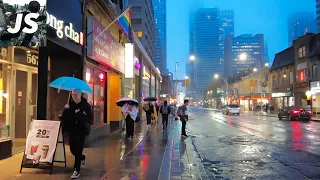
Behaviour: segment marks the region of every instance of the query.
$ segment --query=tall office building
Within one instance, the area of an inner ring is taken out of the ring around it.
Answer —
[[[213,75],[216,73],[222,73],[223,71],[222,65],[220,63],[220,58],[219,35],[219,17],[218,19],[219,12],[218,8],[202,8],[197,10],[195,14],[194,25],[194,54],[196,58],[196,62],[194,63],[195,73],[195,86],[196,90],[199,94],[206,89],[212,80]]]
[[[157,33],[156,32],[156,25],[154,19],[154,14],[152,2],[149,0],[129,0],[128,3],[131,7],[131,21],[133,29],[153,62],[155,63],[156,61],[156,51],[155,49]]]
[[[298,38],[303,36],[307,33],[316,33],[317,31],[317,27],[314,13],[308,12],[296,12],[292,14],[291,14],[288,19],[288,43],[289,47],[292,46],[294,40],[298,39]]]
[[[269,64],[270,64],[269,53],[268,47],[268,43],[266,41],[264,44],[264,64],[268,63]]]
[[[225,41],[225,52],[224,56],[226,61],[225,64],[225,69],[226,67],[225,73],[227,77],[237,77],[244,76],[251,73],[254,68],[258,68],[263,67],[265,63],[264,56],[265,56],[264,49],[264,35],[262,34],[253,35],[249,34],[244,34],[231,39],[230,35]]]
[[[317,32],[320,32],[320,0],[316,0],[316,11],[317,17],[316,18],[317,28]]]
[[[194,18],[195,20],[195,11],[194,11],[190,13],[189,20],[189,55],[194,55],[195,52],[194,49],[195,29],[194,26],[195,28]],[[192,92],[195,90],[195,70],[194,63],[198,60],[193,61],[187,60],[186,63],[186,74],[189,78],[190,83],[190,87],[187,88],[187,92],[191,93]]]
[[[166,74],[167,66],[166,56],[167,52],[167,43],[166,24],[166,0],[153,0],[152,3],[153,3],[154,13],[154,17],[159,38],[158,43],[156,39],[156,65],[160,70],[162,74]]]
[[[224,60],[224,41],[226,37],[230,35],[233,36],[234,36],[234,11],[232,10],[219,10],[219,37],[220,55],[220,63],[223,64]]]

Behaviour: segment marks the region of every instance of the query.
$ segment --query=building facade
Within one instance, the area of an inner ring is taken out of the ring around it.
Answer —
[[[156,60],[156,47],[155,49],[156,41],[156,26],[154,18],[154,12],[153,8],[152,1],[146,0],[129,0],[128,3],[131,7],[131,20],[133,29],[135,32],[140,41],[144,47],[147,53],[153,62],[157,61]]]
[[[229,84],[230,90],[230,94],[229,99],[230,103],[232,103],[239,104],[241,109],[245,111],[251,111],[260,110],[261,100],[261,95],[262,97],[262,104],[265,105],[266,103],[270,103],[271,95],[272,91],[270,81],[271,76],[270,75],[269,67],[264,67],[260,70],[262,71],[254,72],[242,78],[242,80]],[[260,79],[260,75],[261,73],[261,77]]]
[[[294,48],[292,45],[291,47],[284,50],[276,54],[272,65],[270,69],[271,77],[270,82],[271,80],[272,88],[272,100],[270,105],[272,105],[273,106],[275,111],[278,111],[283,107],[295,106],[295,101],[293,91],[293,87],[296,80],[295,75],[295,57]]]
[[[194,63],[195,71],[194,81],[195,83],[195,88],[198,94],[206,89],[207,85],[211,82],[214,74],[223,72],[222,64],[221,66],[220,62],[220,58],[219,35],[219,18],[218,20],[219,10],[216,8],[202,8],[195,11],[194,28],[194,54],[196,58],[196,62]]]
[[[153,0],[152,3],[153,3],[154,13],[154,17],[158,34],[159,34],[160,43],[156,43],[156,66],[160,69],[161,73],[166,74],[169,72],[166,72],[167,68],[167,62],[166,58],[167,50],[167,33],[166,28],[167,30],[166,21],[166,0]]]
[[[220,55],[220,63],[223,64],[224,62],[224,44],[225,38],[229,36],[230,34],[233,38],[234,34],[234,11],[232,10],[219,10],[219,37]]]
[[[310,52],[310,47],[313,34],[309,33],[308,33],[304,36],[299,38],[293,42],[295,57],[295,65],[296,77],[296,81],[293,88],[293,91],[295,99],[295,104],[297,107],[301,107],[306,106],[310,104],[310,102],[308,102],[306,93],[310,88],[309,83],[311,79],[311,75],[309,71],[310,63],[308,56],[309,56]]]
[[[320,0],[316,0],[316,18],[317,32],[320,32]]]
[[[315,16],[315,14],[310,12],[295,12],[288,17],[288,45],[289,47],[293,45],[293,41],[303,36],[307,33],[316,33],[317,31],[317,26]]]
[[[244,34],[233,38],[226,38],[225,47],[225,68],[229,68],[226,72],[226,77],[233,77],[244,76],[250,74],[254,68],[259,68],[264,66],[264,35],[262,34],[253,35],[249,34]],[[230,67],[233,69],[230,71]]]

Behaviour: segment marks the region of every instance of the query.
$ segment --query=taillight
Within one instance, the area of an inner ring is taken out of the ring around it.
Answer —
[[[298,114],[300,112],[295,110],[293,112],[294,114]]]
[[[308,114],[312,114],[312,110],[311,112],[309,109]]]

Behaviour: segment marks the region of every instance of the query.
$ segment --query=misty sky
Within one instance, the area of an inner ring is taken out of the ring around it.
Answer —
[[[235,35],[237,36],[241,34],[258,34],[260,33],[265,35],[265,41],[267,41],[269,46],[269,58],[272,63],[275,54],[288,47],[287,28],[287,18],[290,13],[298,11],[307,11],[316,13],[316,5],[315,0],[167,0],[167,62],[169,71],[174,72],[175,61],[187,60],[189,55],[189,12],[196,7],[202,7],[207,8],[218,7],[221,9],[233,9],[235,14]],[[178,72],[179,78],[183,78],[185,74],[185,63],[181,63],[179,68],[181,72]]]

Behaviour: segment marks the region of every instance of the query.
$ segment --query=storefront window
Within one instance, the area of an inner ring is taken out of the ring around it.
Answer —
[[[93,94],[87,94],[86,97],[89,103],[92,107],[93,113],[93,120],[92,125],[104,123],[105,111],[105,90],[106,78],[106,74],[98,69],[94,68],[87,68],[86,75],[86,81],[89,85],[91,88],[93,92]]]
[[[9,96],[11,95],[9,90],[10,84],[12,81],[10,81],[10,77],[12,66],[8,64],[6,64],[0,63],[0,139],[7,138],[10,136],[10,131],[9,133],[10,127],[10,121],[9,123],[10,118],[9,107]]]

